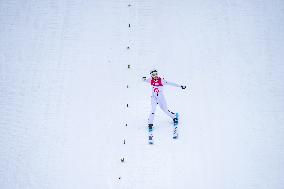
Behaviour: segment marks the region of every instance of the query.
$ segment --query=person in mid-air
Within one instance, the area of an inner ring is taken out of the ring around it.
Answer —
[[[178,119],[177,114],[172,112],[169,110],[168,109],[167,104],[163,91],[163,86],[165,85],[169,85],[177,87],[181,87],[182,89],[186,89],[186,86],[182,85],[179,85],[175,83],[167,81],[165,79],[158,76],[158,71],[155,69],[154,69],[150,71],[150,73],[151,77],[147,79],[144,77],[141,79],[145,82],[150,83],[152,87],[151,106],[151,111],[149,116],[148,121],[149,132],[151,133],[153,129],[153,123],[155,114],[156,106],[159,105],[162,110],[170,117],[172,118],[175,125],[179,124],[178,123]],[[150,135],[149,137],[149,141],[151,136],[151,138],[154,136]]]

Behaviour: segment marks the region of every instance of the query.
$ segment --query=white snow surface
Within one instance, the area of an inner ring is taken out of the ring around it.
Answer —
[[[284,2],[280,0],[195,0],[182,1],[161,0],[0,0],[0,189],[173,189],[282,189],[284,185],[284,51]],[[166,79],[187,86],[187,90],[166,86],[165,93],[170,111],[180,112],[179,140],[172,140],[172,121],[161,110],[157,109],[154,127],[155,145],[147,144],[147,120],[150,109],[151,87],[140,80],[154,68],[158,69],[160,75]]]

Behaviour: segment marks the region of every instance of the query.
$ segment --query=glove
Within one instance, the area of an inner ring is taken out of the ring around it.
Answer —
[[[182,90],[183,89],[186,89],[186,86],[181,85]]]

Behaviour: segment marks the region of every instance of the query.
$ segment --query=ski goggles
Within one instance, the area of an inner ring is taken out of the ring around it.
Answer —
[[[158,73],[156,72],[152,72],[151,75],[153,77],[158,75]]]

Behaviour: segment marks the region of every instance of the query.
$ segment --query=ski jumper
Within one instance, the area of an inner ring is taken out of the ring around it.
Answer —
[[[163,79],[159,77],[157,78],[159,79],[155,80],[151,78],[146,79],[145,82],[146,82],[150,83],[152,87],[151,106],[151,111],[148,120],[148,124],[153,124],[156,107],[158,104],[162,110],[170,117],[173,119],[176,117],[174,113],[169,110],[168,109],[166,100],[164,95],[163,90],[164,85],[172,85],[170,86],[181,87],[178,84],[167,81],[163,78]]]

